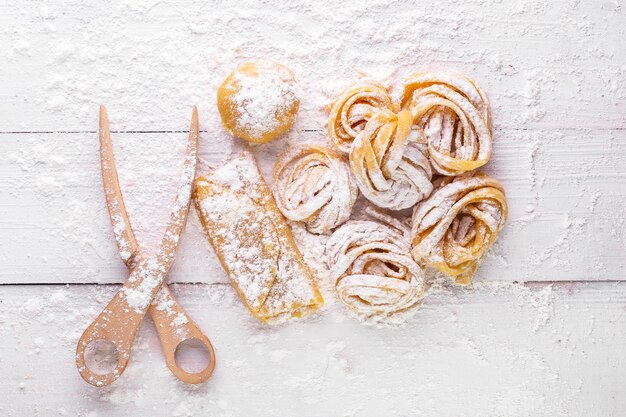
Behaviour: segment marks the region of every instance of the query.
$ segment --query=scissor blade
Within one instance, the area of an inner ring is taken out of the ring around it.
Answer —
[[[130,270],[134,267],[139,257],[139,248],[133,231],[131,226],[121,192],[113,151],[111,139],[107,112],[105,107],[100,105],[99,124],[100,156],[103,184],[107,206],[119,252],[124,262]]]
[[[158,261],[162,269],[166,272],[171,267],[179,240],[185,225],[190,205],[193,181],[195,177],[195,172],[198,150],[198,139],[199,135],[198,126],[198,114],[197,109],[194,105],[193,109],[186,151],[181,182],[169,220],[162,240],[159,248],[158,257]]]

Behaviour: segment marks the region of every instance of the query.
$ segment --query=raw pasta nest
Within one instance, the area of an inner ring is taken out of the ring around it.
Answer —
[[[385,218],[385,223],[374,221],[350,221],[335,231],[327,244],[328,263],[331,270],[331,277],[335,280],[336,290],[340,299],[347,307],[361,314],[384,317],[404,311],[416,305],[422,298],[426,288],[423,272],[421,268],[409,255],[410,243],[408,228],[395,219]]]
[[[348,165],[338,154],[326,147],[313,144],[304,144],[287,149],[277,160],[274,167],[273,182],[273,191],[278,207],[286,218],[295,221],[302,221],[306,223],[307,230],[317,234],[326,233],[348,220],[357,197],[358,190]]]
[[[418,202],[427,197],[433,189],[431,182],[432,172],[426,153],[425,145],[418,143],[414,138],[409,136],[411,130],[412,116],[409,111],[402,111],[397,114],[389,110],[381,110],[372,116],[364,128],[358,135],[353,143],[349,158],[351,167],[360,190],[368,200],[380,207],[397,210],[413,207]]]
[[[360,81],[341,92],[333,102],[330,111],[328,126],[328,133],[332,146],[340,152],[347,155],[350,151],[352,143],[358,134],[365,126],[368,120],[377,112],[382,109],[394,109],[393,104],[386,88],[379,84],[371,81]]]
[[[488,162],[492,151],[491,115],[488,98],[473,80],[457,72],[448,71],[437,73],[418,73],[406,78],[400,107],[412,111],[415,126],[422,130],[427,141],[431,162],[435,171],[443,175],[452,176],[476,169]]]
[[[430,197],[415,207],[412,220],[412,234],[413,248],[411,253],[416,261],[432,266],[444,273],[455,278],[457,283],[464,284],[470,283],[479,262],[496,239],[506,220],[508,210],[503,187],[498,181],[482,173],[476,173],[454,178],[444,178]]]

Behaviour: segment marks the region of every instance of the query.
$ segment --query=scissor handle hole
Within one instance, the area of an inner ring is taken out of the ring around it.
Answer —
[[[119,353],[114,343],[104,339],[96,339],[89,342],[89,344],[85,347],[84,358],[86,367],[93,373],[99,375],[106,375],[111,373],[116,369],[119,358]]]
[[[198,373],[206,369],[212,360],[210,351],[202,341],[196,338],[191,338],[185,340],[178,344],[175,351],[175,360],[178,366],[186,372],[191,373]]]

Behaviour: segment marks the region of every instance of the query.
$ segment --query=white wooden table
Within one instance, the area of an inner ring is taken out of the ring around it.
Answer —
[[[229,416],[626,416],[626,238],[626,6],[620,1],[485,1],[391,1],[346,2],[290,0],[273,5],[268,2],[132,1],[110,2],[5,0],[0,5],[0,416],[220,415]],[[262,57],[279,61],[295,69],[305,92],[297,126],[277,143],[254,149],[266,172],[274,155],[288,144],[308,140],[324,141],[326,112],[320,105],[362,71],[376,77],[398,79],[416,70],[457,69],[472,75],[488,92],[493,106],[495,151],[487,170],[504,183],[510,206],[510,222],[479,271],[473,289],[445,288],[428,296],[421,311],[401,329],[368,327],[349,317],[328,291],[328,307],[315,318],[274,328],[259,325],[239,302],[202,234],[196,214],[192,212],[170,280],[179,300],[214,341],[219,361],[213,379],[199,387],[182,386],[166,369],[151,323],[144,324],[128,371],[110,387],[96,389],[82,382],[75,368],[73,354],[77,338],[128,274],[117,253],[104,204],[97,154],[97,105],[108,104],[123,190],[137,234],[148,250],[160,235],[176,185],[191,104],[199,104],[202,134],[200,171],[220,163],[231,152],[232,140],[221,130],[215,104],[215,87],[237,63]]]

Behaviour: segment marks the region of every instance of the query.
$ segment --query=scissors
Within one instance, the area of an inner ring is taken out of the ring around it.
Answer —
[[[85,381],[95,386],[108,385],[117,379],[126,369],[137,332],[147,311],[152,316],[164,353],[167,366],[176,377],[185,383],[196,384],[206,381],[214,371],[216,361],[213,347],[209,339],[186,313],[174,297],[165,281],[174,259],[179,240],[185,225],[189,209],[198,151],[198,110],[193,107],[189,136],[186,149],[182,180],[163,237],[156,254],[146,257],[140,251],[124,204],[115,163],[106,108],[101,105],[99,124],[100,155],[103,183],[108,210],[120,254],[130,273],[129,277],[100,314],[87,328],[79,340],[76,352],[76,362],[80,374]],[[176,363],[176,351],[180,344],[188,340],[199,341],[208,351],[210,359],[205,369],[196,373],[188,373]],[[114,347],[117,354],[117,362],[114,369],[105,373],[96,372],[88,367],[85,361],[85,353],[89,344],[100,340]]]

